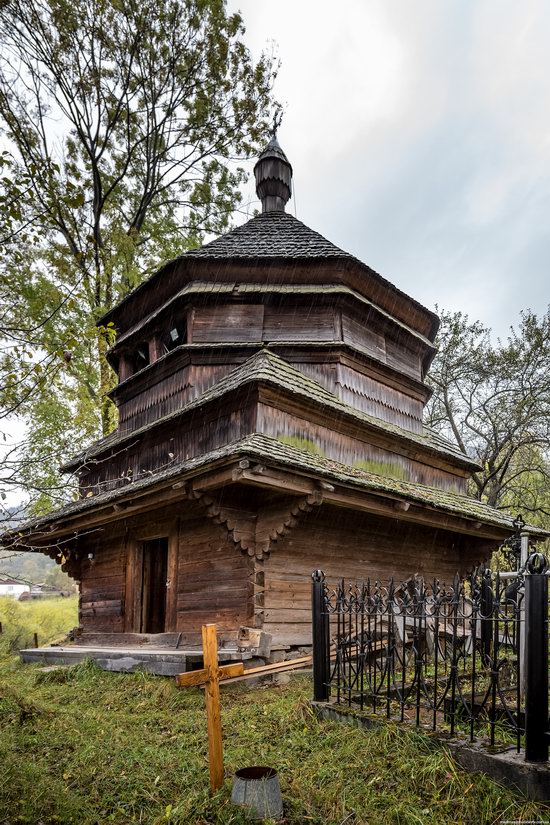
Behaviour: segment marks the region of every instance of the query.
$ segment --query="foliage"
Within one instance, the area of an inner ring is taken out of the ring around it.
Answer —
[[[9,575],[27,582],[34,583],[40,583],[45,581],[46,577],[51,570],[56,568],[60,570],[54,559],[51,559],[47,556],[39,553],[21,552],[16,552],[9,550],[0,550],[0,573]]]
[[[14,0],[0,4],[0,131],[5,149],[0,157],[0,338],[5,344],[0,361],[0,402],[6,416],[17,413],[29,424],[25,447],[9,452],[3,486],[25,485],[36,512],[43,512],[65,493],[57,475],[57,465],[91,439],[108,433],[117,422],[108,395],[114,377],[105,357],[114,330],[96,327],[97,320],[160,263],[199,243],[203,233],[223,231],[240,200],[239,187],[245,175],[238,162],[257,152],[275,108],[271,91],[277,67],[273,58],[263,54],[255,64],[242,41],[244,27],[239,14],[227,14],[224,0]]]
[[[519,821],[546,819],[550,808],[525,801],[481,775],[472,775],[458,769],[445,750],[435,748],[425,736],[389,724],[373,730],[361,730],[335,722],[318,722],[306,704],[311,692],[311,679],[295,677],[289,686],[252,690],[240,685],[222,688],[222,718],[227,779],[221,791],[209,798],[204,697],[200,689],[178,690],[172,680],[141,674],[106,674],[89,663],[43,675],[31,666],[15,666],[6,658],[0,666],[0,714],[3,732],[0,748],[3,770],[0,782],[0,808],[11,818],[0,821],[82,823],[117,822],[173,823],[177,825],[234,825],[251,820],[229,803],[231,772],[250,764],[269,764],[279,769],[287,825],[338,825],[346,821],[355,825],[429,822],[486,825],[505,819]]]
[[[78,624],[77,610],[78,596],[71,597],[36,600],[19,601],[8,597],[0,597],[0,622],[2,622],[2,634],[0,638],[0,649],[17,650],[32,646],[35,632],[40,646],[63,638],[66,633]]]
[[[518,329],[512,328],[508,340],[492,343],[489,330],[461,313],[441,312],[441,326],[436,343],[440,347],[428,376],[434,392],[428,408],[427,423],[456,441],[463,450],[479,461],[482,469],[474,475],[472,492],[480,499],[494,506],[528,513],[532,519],[543,525],[550,513],[550,310],[542,318],[530,311],[523,311]]]

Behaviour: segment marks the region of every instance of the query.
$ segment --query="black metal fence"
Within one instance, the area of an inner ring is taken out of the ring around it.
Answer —
[[[514,743],[518,751],[524,746],[526,760],[540,762],[548,760],[548,594],[546,559],[536,552],[530,556],[524,570],[513,579],[479,569],[466,580],[455,579],[449,587],[414,576],[402,583],[371,581],[349,584],[343,580],[330,589],[321,570],[312,575],[314,699],[323,702],[332,701],[394,718],[413,721],[418,726],[447,731],[451,736],[466,732],[471,740],[486,737],[491,745]]]

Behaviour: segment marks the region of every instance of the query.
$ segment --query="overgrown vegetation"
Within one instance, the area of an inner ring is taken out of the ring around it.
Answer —
[[[230,778],[216,796],[209,798],[204,700],[201,690],[177,690],[173,680],[141,674],[108,674],[87,663],[68,669],[45,673],[5,656],[0,662],[0,758],[3,768],[0,780],[0,822],[125,823],[227,825],[249,821],[230,805]],[[425,737],[390,725],[375,731],[362,731],[335,723],[316,720],[307,705],[312,686],[308,677],[296,677],[289,686],[250,690],[242,685],[224,688],[222,697],[227,777],[236,769],[250,764],[273,764],[280,773],[287,825],[356,823],[496,823],[506,819],[524,821],[550,818],[550,808],[526,802],[482,776],[468,774],[456,768],[446,751],[434,748]]]
[[[38,636],[40,646],[63,638],[68,631],[78,624],[77,611],[78,596],[72,596],[67,598],[59,598],[43,600],[31,600],[22,602],[6,597],[0,597],[0,622],[2,622],[2,634],[0,638],[0,652],[15,651],[33,645],[34,633]]]
[[[24,665],[6,651],[8,640],[39,630],[45,640],[54,640],[74,625],[76,616],[76,598],[28,603],[0,599],[0,616],[6,633],[0,659],[0,823],[125,823],[192,825],[236,825],[250,821],[230,804],[231,772],[250,764],[269,764],[280,772],[287,825],[320,825],[406,823],[496,823],[506,819],[519,821],[550,820],[550,808],[527,802],[482,776],[459,771],[448,754],[421,735],[390,724],[372,732],[315,719],[308,706],[312,685],[308,676],[295,677],[289,686],[250,689],[244,685],[224,686],[222,700],[227,782],[215,797],[209,798],[204,697],[200,689],[177,690],[174,680],[142,674],[106,674],[90,662],[45,673],[35,666]]]

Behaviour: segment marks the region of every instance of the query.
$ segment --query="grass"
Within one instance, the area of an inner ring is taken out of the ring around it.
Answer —
[[[34,645],[34,633],[37,633],[39,645],[46,644],[63,638],[68,631],[78,624],[77,612],[78,596],[72,597],[37,600],[20,601],[7,597],[0,597],[0,620],[3,630],[0,640],[0,650],[14,651]]]
[[[316,720],[307,703],[312,691],[309,677],[295,677],[289,685],[251,690],[242,684],[222,688],[226,783],[214,797],[208,795],[207,747],[204,696],[199,689],[177,689],[173,679],[146,675],[105,673],[89,662],[70,668],[43,673],[37,666],[23,665],[5,646],[0,658],[0,819],[1,825],[49,823],[181,825],[238,825],[249,821],[244,813],[230,806],[231,773],[249,764],[267,764],[279,769],[287,825],[364,825],[451,823],[550,822],[550,807],[529,803],[481,775],[469,774],[457,768],[449,754],[418,733],[389,724],[372,731]],[[66,610],[66,630],[74,624],[73,606],[67,598],[63,603],[46,602],[8,605],[7,615],[18,620],[23,637],[38,625],[45,637],[60,636],[61,610]]]
[[[216,797],[209,798],[204,697],[199,689],[177,689],[173,680],[141,674],[109,674],[89,662],[64,670],[42,673],[34,666],[22,666],[13,656],[0,659],[0,765],[0,812],[0,823],[140,823],[194,825],[245,823],[246,816],[230,806],[230,778]],[[279,769],[287,824],[332,825],[370,823],[497,823],[503,820],[550,821],[550,808],[528,803],[484,777],[460,771],[445,750],[434,748],[424,736],[389,725],[374,731],[363,731],[336,723],[317,721],[306,704],[311,692],[309,677],[295,677],[290,685],[251,690],[241,685],[222,689],[226,774],[249,764],[269,764]]]

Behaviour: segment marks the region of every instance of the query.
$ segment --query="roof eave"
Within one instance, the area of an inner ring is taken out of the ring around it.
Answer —
[[[85,526],[91,512],[97,515],[105,511],[107,523],[132,516],[132,507],[124,507],[125,502],[144,501],[167,490],[172,490],[172,498],[183,499],[188,498],[187,482],[200,481],[202,490],[209,477],[214,477],[214,482],[207,486],[209,490],[219,489],[226,483],[219,472],[225,470],[231,482],[245,485],[281,488],[280,478],[275,485],[268,472],[243,469],[243,460],[253,464],[259,460],[272,471],[284,474],[290,479],[294,476],[314,485],[310,491],[321,490],[325,503],[379,514],[406,521],[414,521],[432,524],[429,515],[419,517],[419,512],[432,514],[433,526],[483,538],[499,540],[510,534],[511,526],[478,516],[454,512],[444,506],[436,507],[429,503],[411,499],[411,494],[369,488],[352,479],[340,480],[335,473],[319,468],[312,471],[268,458],[261,450],[247,445],[235,444],[235,452],[191,469],[173,467],[173,473],[160,479],[147,479],[104,495],[101,500],[82,500],[83,507],[73,512],[58,511],[0,536],[0,544],[44,550],[66,535],[79,532]],[[304,486],[285,479],[284,488],[288,493],[304,494]],[[550,533],[539,528],[527,526],[534,540],[546,538]],[[24,542],[34,536],[39,545],[34,547]],[[332,483],[328,485],[320,483],[328,479]],[[167,503],[164,496],[158,505]]]

